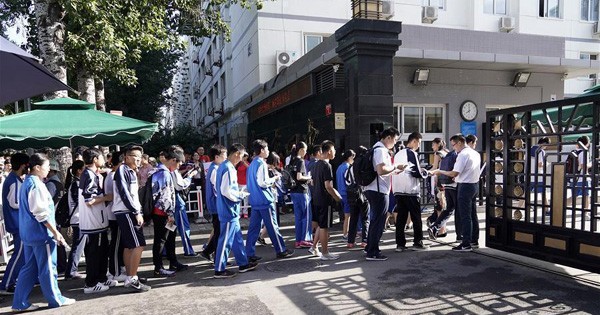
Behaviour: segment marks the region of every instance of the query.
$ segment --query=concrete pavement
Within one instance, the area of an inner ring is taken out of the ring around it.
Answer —
[[[149,283],[153,289],[147,293],[133,293],[122,287],[112,288],[105,294],[83,295],[83,280],[58,281],[64,295],[78,300],[74,305],[57,309],[42,309],[37,313],[60,314],[196,314],[200,312],[211,314],[465,314],[587,314],[597,314],[600,309],[600,277],[596,274],[485,248],[472,252],[451,252],[450,248],[455,237],[453,233],[435,242],[428,241],[432,248],[428,251],[395,253],[394,231],[384,233],[382,250],[390,260],[366,262],[361,251],[346,251],[338,224],[332,231],[331,246],[333,251],[342,255],[339,261],[323,262],[310,256],[305,249],[298,250],[290,260],[276,260],[272,246],[257,247],[257,255],[264,257],[257,270],[229,279],[212,279],[213,270],[210,264],[198,258],[186,258],[181,255],[181,262],[190,264],[190,269],[172,278],[152,278],[151,245],[144,253],[141,276],[149,277]],[[198,250],[208,235],[210,224],[194,225],[193,242]],[[293,214],[283,216],[283,232],[288,246],[293,246]],[[46,305],[39,289],[35,287],[30,300],[39,305]],[[2,313],[10,311],[11,298],[7,297],[0,307]],[[480,221],[483,228],[484,221],[481,207]],[[147,234],[151,242],[151,228]]]

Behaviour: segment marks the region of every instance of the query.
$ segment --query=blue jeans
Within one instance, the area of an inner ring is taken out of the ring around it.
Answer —
[[[370,205],[370,220],[368,234],[366,252],[367,250],[367,256],[375,256],[380,254],[379,243],[382,236],[385,225],[389,203],[389,194],[385,193],[381,193],[374,191],[367,190],[364,193]]]
[[[469,245],[473,242],[477,242],[479,237],[479,227],[476,209],[476,201],[475,199],[478,192],[478,183],[458,183],[457,192],[457,206],[462,226],[462,238],[463,236],[462,244]]]

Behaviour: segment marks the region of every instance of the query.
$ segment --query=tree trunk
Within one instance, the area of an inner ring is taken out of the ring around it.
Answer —
[[[95,82],[96,102],[96,106],[98,110],[102,111],[106,111],[105,90],[104,84],[104,80],[96,77]]]
[[[78,90],[80,93],[79,98],[84,101],[95,104],[96,100],[94,78],[88,71],[80,67],[77,70],[77,76]]]
[[[35,0],[35,12],[38,31],[38,38],[40,53],[42,60],[42,64],[46,67],[59,79],[66,84],[67,82],[67,71],[64,47],[65,39],[65,25],[63,21],[65,14],[64,8],[60,4],[58,0]],[[51,92],[45,95],[45,99],[52,99],[67,96],[67,90]]]

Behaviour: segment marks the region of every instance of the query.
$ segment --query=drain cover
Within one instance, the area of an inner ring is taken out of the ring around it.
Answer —
[[[265,269],[271,272],[291,274],[297,274],[306,272],[313,271],[321,265],[321,263],[317,261],[308,261],[304,259],[300,260],[282,260],[274,262],[268,265]]]

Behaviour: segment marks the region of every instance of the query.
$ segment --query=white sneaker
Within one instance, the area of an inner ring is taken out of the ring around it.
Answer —
[[[309,251],[309,253],[316,257],[321,257],[322,255],[320,251],[316,248],[311,247],[308,251]]]
[[[19,313],[24,312],[34,311],[40,308],[38,305],[32,304],[27,308],[23,309],[18,309],[12,308],[11,311],[15,313]]]
[[[121,273],[120,275],[115,277],[115,276],[110,277],[109,279],[111,279],[115,280],[119,282],[123,282],[127,279],[127,275],[125,273]]]
[[[120,283],[114,279],[106,279],[108,280],[103,283],[106,286],[110,287],[114,287],[118,285]]]
[[[321,260],[325,261],[332,260],[336,260],[340,258],[340,256],[335,254],[329,253],[325,253],[327,254],[322,254],[320,257]]]
[[[94,287],[84,287],[84,293],[87,294],[98,293],[106,291],[110,288],[109,287],[101,283],[97,283]]]
[[[69,298],[65,298],[65,301],[60,305],[63,306],[68,306],[73,304],[77,301],[75,299]]]

